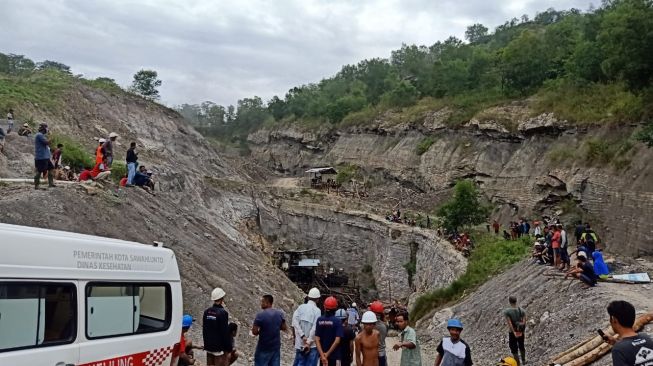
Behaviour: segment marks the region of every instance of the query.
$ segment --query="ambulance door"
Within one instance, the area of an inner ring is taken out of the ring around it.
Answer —
[[[163,282],[158,283],[136,282],[96,282],[85,283],[84,306],[85,317],[84,330],[85,341],[80,344],[80,365],[127,366],[152,365],[169,365],[173,356],[174,345],[178,342],[181,334],[179,328],[172,326],[173,306],[171,284]]]
[[[0,365],[25,366],[41,365],[62,366],[74,366],[78,363],[79,349],[77,343],[77,314],[78,310],[77,297],[77,281],[8,281],[0,279]]]

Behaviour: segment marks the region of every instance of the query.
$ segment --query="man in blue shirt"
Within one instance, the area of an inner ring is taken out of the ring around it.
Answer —
[[[318,318],[315,331],[315,340],[322,365],[327,366],[336,366],[340,364],[341,359],[341,355],[339,346],[340,342],[344,335],[343,327],[340,319],[335,316],[335,312],[338,307],[338,300],[334,297],[329,297],[324,301],[325,315]]]
[[[55,187],[54,182],[54,178],[52,172],[54,166],[51,160],[51,155],[49,146],[50,142],[46,136],[48,132],[48,127],[46,123],[41,123],[39,126],[38,132],[35,136],[35,160],[36,174],[34,178],[35,189],[39,189],[40,179],[41,175],[47,176],[49,187]]]
[[[277,309],[272,308],[273,302],[273,295],[264,295],[261,300],[261,306],[262,310],[257,314],[252,327],[252,334],[259,337],[254,357],[254,366],[280,366],[280,350],[281,342],[280,331],[287,331],[288,329],[283,312]]]

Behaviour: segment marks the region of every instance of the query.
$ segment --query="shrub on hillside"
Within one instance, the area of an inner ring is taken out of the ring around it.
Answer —
[[[411,313],[412,321],[417,321],[431,311],[450,302],[457,300],[467,291],[485,283],[488,279],[506,269],[511,265],[525,258],[530,250],[530,238],[524,237],[515,241],[507,241],[500,237],[489,234],[474,236],[475,248],[470,256],[466,272],[448,286],[420,296],[416,301]]]
[[[416,148],[416,154],[421,156],[422,155],[428,150],[435,141],[434,137],[428,136],[427,136],[419,142]]]
[[[78,170],[82,167],[87,168],[92,168],[94,165],[94,157],[84,146],[67,136],[53,133],[50,137],[51,145],[53,149],[59,144],[63,144],[62,161],[62,165],[69,165],[74,170]]]

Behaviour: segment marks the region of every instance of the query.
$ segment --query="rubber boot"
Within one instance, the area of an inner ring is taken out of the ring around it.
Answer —
[[[521,355],[521,366],[527,365],[526,364],[527,362],[526,361],[525,352],[522,352]]]
[[[34,177],[34,185],[36,190],[40,189],[39,188],[40,180],[41,173],[39,172],[38,171]]]
[[[56,185],[54,183],[54,177],[51,170],[50,172],[49,170],[48,174],[48,178],[47,176],[48,182],[48,186],[51,187],[56,187]]]
[[[517,353],[513,353],[515,354],[512,354],[514,359],[516,360],[518,366],[522,366],[520,365],[519,356]]]

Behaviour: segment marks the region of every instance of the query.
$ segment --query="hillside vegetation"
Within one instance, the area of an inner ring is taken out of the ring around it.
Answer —
[[[578,124],[589,123],[597,124],[639,121],[649,118],[653,97],[651,82],[653,71],[653,2],[649,0],[606,0],[601,7],[584,12],[574,9],[565,11],[547,10],[538,14],[532,19],[525,15],[506,22],[491,32],[480,23],[468,27],[465,41],[452,37],[429,46],[403,45],[386,59],[376,58],[345,66],[336,75],[316,83],[294,87],[281,97],[276,96],[266,103],[260,97],[244,98],[235,106],[224,107],[211,102],[178,106],[180,113],[200,127],[203,132],[220,137],[239,138],[264,124],[294,124],[305,128],[322,127],[334,128],[368,123],[389,110],[399,111],[410,120],[422,119],[426,112],[448,106],[453,110],[447,121],[451,127],[467,121],[481,110],[510,101],[527,99],[533,113],[553,112],[559,117]]]

